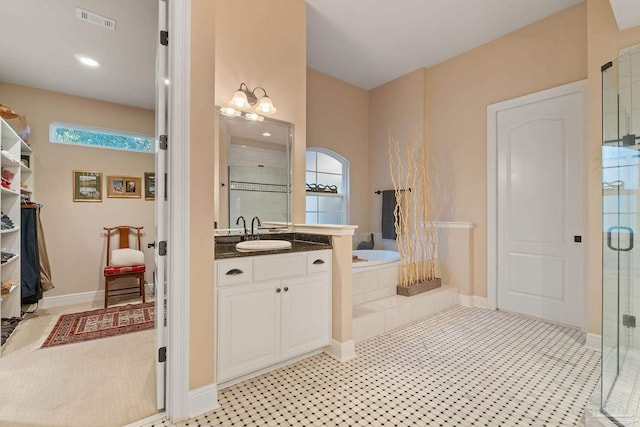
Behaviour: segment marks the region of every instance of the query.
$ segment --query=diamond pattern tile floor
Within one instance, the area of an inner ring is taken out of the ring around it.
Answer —
[[[320,354],[222,390],[219,394],[220,408],[197,418],[179,423],[178,426],[476,426],[576,426],[599,377],[599,353],[584,347],[584,334],[573,329],[507,313],[455,306],[422,320],[358,344],[356,348],[359,358],[341,364],[326,355]],[[151,426],[173,426],[167,420]]]

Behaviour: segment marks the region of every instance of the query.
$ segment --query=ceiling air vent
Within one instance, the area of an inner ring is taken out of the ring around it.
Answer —
[[[106,28],[110,30],[115,30],[116,26],[116,21],[112,19],[84,10],[80,8],[76,8],[76,17],[81,20],[87,22]]]

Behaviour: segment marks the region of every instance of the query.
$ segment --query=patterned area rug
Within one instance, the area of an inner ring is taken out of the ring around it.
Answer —
[[[47,347],[80,342],[146,330],[154,328],[154,321],[155,315],[154,302],[146,302],[148,303],[132,304],[63,315],[59,319],[42,346]]]

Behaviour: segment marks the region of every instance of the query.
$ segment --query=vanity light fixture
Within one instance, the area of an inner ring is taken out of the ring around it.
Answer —
[[[237,117],[241,116],[242,113],[241,112],[230,107],[221,107],[220,110],[221,114],[231,117]]]
[[[225,116],[232,117],[242,117],[247,120],[254,121],[258,121],[260,122],[264,120],[264,117],[259,115],[255,113],[245,112],[240,111],[230,107],[220,107],[220,113]]]
[[[255,106],[256,113],[263,114],[273,114],[277,111],[272,102],[265,89],[261,87],[257,87],[252,90],[250,90],[244,82],[243,82],[233,96],[229,104],[231,106],[243,110],[247,110]],[[258,97],[255,92],[260,89],[263,93],[262,97],[258,101]]]

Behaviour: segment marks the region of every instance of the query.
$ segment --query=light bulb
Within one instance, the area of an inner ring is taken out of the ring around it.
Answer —
[[[237,90],[234,94],[231,101],[230,100],[230,105],[234,106],[238,108],[243,109],[250,107],[250,105],[248,101],[247,96],[242,90]]]
[[[274,107],[272,102],[270,98],[269,97],[265,95],[266,96],[262,97],[258,104],[256,108],[257,111],[262,113],[265,114],[272,114],[276,112],[276,108]]]

